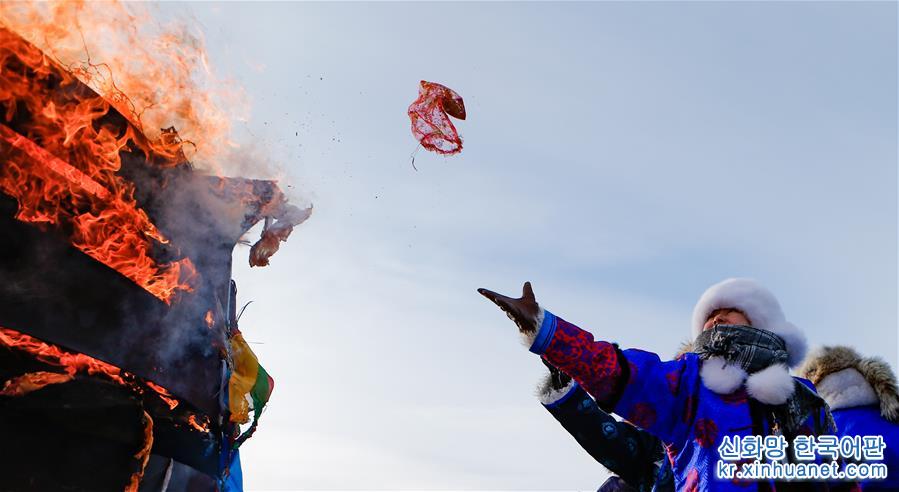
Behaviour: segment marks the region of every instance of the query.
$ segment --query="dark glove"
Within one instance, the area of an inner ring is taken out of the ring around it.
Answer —
[[[515,322],[518,327],[520,332],[529,335],[533,334],[538,330],[537,321],[540,309],[537,303],[530,283],[525,281],[522,297],[517,299],[508,297],[483,288],[478,289],[478,292],[498,306],[505,312],[507,316]]]

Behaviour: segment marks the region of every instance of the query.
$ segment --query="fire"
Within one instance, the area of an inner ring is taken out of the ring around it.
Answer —
[[[116,120],[117,113],[107,101],[87,89],[70,73],[64,70],[35,48],[10,31],[0,28],[0,111],[5,114],[0,123],[0,151],[6,158],[0,172],[0,190],[18,201],[17,220],[55,228],[65,232],[73,246],[124,275],[163,301],[170,302],[178,291],[191,291],[196,271],[189,259],[185,258],[160,265],[150,256],[154,245],[168,242],[133,199],[134,185],[115,174],[121,167],[121,152],[139,152],[155,163],[170,161],[178,153],[170,149],[157,153],[155,148],[132,123]]]
[[[208,417],[203,416],[199,422],[195,414],[191,414],[188,418],[188,423],[195,429],[201,432],[207,433],[210,432],[209,426],[209,422]]]
[[[73,376],[80,371],[92,375],[102,375],[116,383],[124,385],[125,381],[122,377],[122,371],[117,367],[86,355],[65,351],[56,346],[48,344],[30,336],[7,328],[0,327],[0,344],[27,352],[40,361],[52,365],[62,367],[68,375]]]
[[[0,395],[5,396],[21,396],[49,385],[67,382],[73,379],[73,375],[66,373],[44,372],[44,371],[39,372],[27,373],[21,376],[8,380],[0,391]]]
[[[208,310],[205,316],[205,321],[207,325],[208,328],[212,329],[214,326],[214,318],[212,310]]]
[[[82,0],[58,0],[47,2],[0,2],[0,24],[21,35],[97,92],[148,137],[153,153],[176,159],[183,151],[191,162],[215,171],[240,146],[232,140],[232,122],[247,120],[249,104],[240,84],[218,77],[211,68],[200,25],[185,18],[148,21],[161,16],[155,14],[153,6],[136,2],[94,2]],[[160,129],[178,128],[178,139]]]
[[[164,388],[150,381],[146,381],[145,384],[150,388],[155,391],[160,398],[168,405],[171,410],[174,410],[178,406],[180,402],[176,399]]]
[[[124,492],[137,492],[148,462],[149,460],[153,443],[153,421],[150,415],[145,411],[143,412],[144,426],[144,443],[141,448],[133,457],[139,461],[141,465],[139,470],[132,474],[130,481]]]
[[[0,393],[6,396],[20,396],[50,384],[62,383],[72,379],[79,372],[91,375],[101,375],[114,382],[131,388],[138,392],[142,392],[141,388],[146,387],[152,390],[173,409],[181,403],[163,387],[149,381],[143,381],[143,386],[139,383],[137,378],[115,366],[83,354],[70,352],[25,334],[8,328],[0,327],[0,345],[23,351],[31,355],[38,361],[63,368],[64,373],[39,372],[26,374],[7,381]]]

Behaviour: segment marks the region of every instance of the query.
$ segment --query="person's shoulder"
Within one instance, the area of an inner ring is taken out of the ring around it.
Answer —
[[[814,391],[817,391],[815,385],[809,380],[801,377],[795,376],[793,376],[793,379],[798,381],[803,384],[810,389]]]
[[[675,365],[685,364],[688,365],[698,365],[700,361],[699,355],[691,352],[679,353],[674,359],[664,360],[657,353],[637,348],[629,348],[621,351],[630,362],[637,363],[650,362]]]
[[[679,361],[688,361],[691,363],[700,363],[700,357],[696,353],[690,352],[685,352],[677,355],[674,360]]]

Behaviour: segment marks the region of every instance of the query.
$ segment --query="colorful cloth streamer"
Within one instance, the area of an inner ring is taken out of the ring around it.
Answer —
[[[236,449],[254,433],[264,407],[270,398],[275,382],[260,364],[240,332],[236,332],[230,339],[233,364],[232,372],[229,381],[229,408],[231,413],[230,420],[238,425],[249,422],[249,412],[252,408],[254,415],[250,428],[242,434],[234,441],[233,448]]]

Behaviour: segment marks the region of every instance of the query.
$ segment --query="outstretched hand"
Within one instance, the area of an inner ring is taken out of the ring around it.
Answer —
[[[536,301],[530,282],[524,282],[522,297],[518,298],[511,298],[483,288],[478,289],[479,293],[491,301],[503,310],[509,318],[515,322],[518,327],[520,332],[527,334],[532,334],[536,332],[539,327],[537,324],[537,320],[540,310],[539,306]]]

